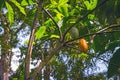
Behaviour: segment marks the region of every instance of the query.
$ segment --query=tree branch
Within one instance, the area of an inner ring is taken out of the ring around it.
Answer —
[[[120,24],[113,24],[109,26],[102,29],[97,32],[95,33],[97,34],[92,35],[90,42],[91,43],[93,43],[93,40],[96,35],[105,31],[111,28],[113,28],[120,27]],[[112,30],[112,32],[113,32],[113,31]]]
[[[27,80],[29,78],[30,74],[30,59],[32,54],[32,50],[34,39],[35,32],[36,28],[36,25],[38,18],[41,6],[42,3],[41,0],[39,0],[38,6],[36,12],[32,26],[32,28],[29,41],[27,55],[26,54],[25,67],[25,80]]]
[[[97,32],[89,34],[88,34],[81,36],[78,38],[73,39],[65,42],[65,43],[69,43],[75,41],[75,40],[79,40],[81,38],[91,36],[92,36],[96,35],[94,36],[107,33],[120,32],[120,30],[116,30],[104,32],[105,31],[111,28],[115,28],[120,27],[120,24],[113,24],[109,26],[102,29]]]
[[[68,28],[65,32],[63,36],[63,43],[65,38],[65,37],[68,32],[72,29],[72,27],[76,26],[81,20],[83,20],[90,14],[100,7],[108,1],[109,0],[105,0],[102,2],[95,8],[86,14],[82,17],[77,20],[76,23],[75,23]]]
[[[56,22],[52,16],[46,9],[42,7],[42,8],[47,15],[48,15],[55,25],[58,30],[60,37],[60,41],[62,41],[63,35],[62,37],[62,33],[60,29],[58,24]]]

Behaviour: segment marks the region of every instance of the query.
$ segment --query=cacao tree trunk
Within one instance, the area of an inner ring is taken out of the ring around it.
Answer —
[[[1,50],[0,54],[1,52],[0,57],[0,80],[9,80],[9,74],[11,70],[10,65],[11,67],[11,61],[12,51],[11,40],[11,36],[9,27],[9,23],[8,25],[5,25],[4,30],[4,34],[2,36],[0,44],[1,48],[0,46]]]
[[[10,66],[11,64],[10,60],[11,62],[10,58],[11,60],[10,56],[12,56],[7,54],[11,54],[11,52],[7,53],[4,53],[0,52],[2,53],[0,61],[0,80],[9,80],[9,75],[11,70]]]

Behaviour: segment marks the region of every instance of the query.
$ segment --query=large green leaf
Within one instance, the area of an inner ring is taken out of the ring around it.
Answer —
[[[4,0],[0,0],[0,12],[1,10],[1,9],[4,3]]]
[[[19,3],[15,0],[9,0],[13,3],[14,3],[15,6],[18,7],[18,8],[20,11],[21,12],[25,15],[26,15],[26,13],[24,9],[20,4],[21,3]]]
[[[37,32],[35,34],[37,39],[38,39],[42,38],[46,30],[46,26],[41,26]]]
[[[119,69],[120,67],[120,61],[119,63],[120,59],[120,49],[118,49],[114,54],[112,58],[111,58],[109,63],[107,75],[108,77],[109,78],[120,73]]]
[[[5,2],[6,6],[8,10],[8,19],[10,23],[11,26],[14,20],[14,14],[12,6],[7,2]]]

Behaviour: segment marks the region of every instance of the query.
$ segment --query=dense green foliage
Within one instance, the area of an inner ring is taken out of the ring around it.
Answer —
[[[30,39],[27,38],[27,41],[25,38],[29,36],[31,37],[32,30],[34,30],[35,28],[34,41],[31,43],[33,44],[32,51],[31,60],[31,64],[36,66],[39,62],[40,61],[44,63],[40,64],[44,66],[42,73],[40,70],[35,80],[42,80],[42,78],[46,80],[49,80],[51,76],[54,80],[69,80],[67,79],[74,80],[95,80],[99,78],[100,79],[105,80],[108,77],[109,78],[119,74],[119,70],[120,66],[119,62],[120,54],[119,48],[120,46],[120,34],[119,36],[120,30],[120,1],[118,0],[42,0],[38,1],[40,0],[5,0],[7,1],[2,0],[1,2],[0,0],[0,27],[4,29],[4,33],[0,35],[0,44],[2,48],[3,49],[7,51],[9,49],[15,48],[19,48],[21,52],[20,57],[19,55],[20,60],[20,64],[18,68],[15,73],[11,76],[11,79],[16,78],[19,80],[23,80],[25,76],[24,74],[25,70],[25,57],[29,53]],[[104,61],[108,63],[108,68],[107,77],[103,75],[105,74],[98,74],[94,76],[92,73],[90,75],[86,75],[85,70],[89,70],[89,68],[94,67],[96,67],[96,62],[93,60],[96,59],[96,60],[100,59]],[[89,42],[89,51],[86,53],[81,52],[78,45],[78,40],[83,37]],[[110,60],[110,63],[108,58],[102,59],[100,57],[100,56],[106,54],[104,53],[108,53],[112,55],[113,55]],[[36,68],[31,70],[30,77],[32,76],[33,77],[36,72]],[[10,39],[8,44],[6,44],[6,35]],[[50,60],[49,57],[53,54],[51,53],[55,53]],[[36,18],[37,12],[39,10],[39,14]],[[21,37],[23,41],[25,39],[24,43],[21,42]],[[58,46],[61,44],[62,47]],[[40,5],[40,7],[37,6]],[[37,9],[40,8],[40,10]]]

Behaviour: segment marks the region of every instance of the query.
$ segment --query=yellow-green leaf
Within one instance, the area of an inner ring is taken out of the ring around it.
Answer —
[[[68,0],[59,0],[58,5],[59,6],[65,6],[63,5],[67,4]]]
[[[98,0],[91,0],[89,1],[84,1],[84,3],[87,8],[87,10],[91,10],[95,8],[97,6]]]
[[[29,5],[30,4],[34,4],[33,0],[28,0]]]
[[[8,19],[10,23],[11,26],[14,20],[14,12],[12,6],[7,2],[5,2],[8,12]]]
[[[46,26],[41,26],[35,34],[36,38],[38,39],[42,38],[44,34],[46,31]]]
[[[18,7],[18,8],[22,14],[23,13],[25,16],[26,14],[26,13],[24,9],[20,4],[21,3],[19,3],[15,0],[9,0],[13,3],[14,3],[15,6]]]
[[[27,6],[28,4],[28,2],[26,0],[22,0],[21,5],[23,6]]]
[[[59,35],[54,35],[54,34],[49,37],[51,38],[60,38]]]

